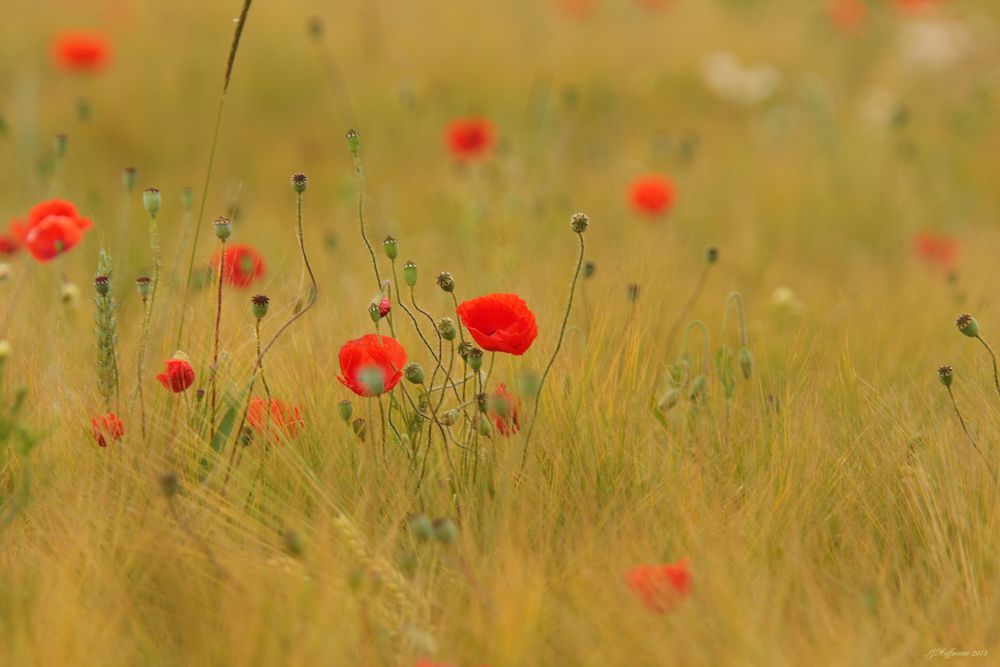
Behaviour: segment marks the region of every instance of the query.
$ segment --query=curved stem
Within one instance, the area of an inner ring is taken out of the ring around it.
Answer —
[[[998,360],[996,352],[993,349],[981,336],[977,334],[976,337],[988,351],[991,355],[993,368],[993,377],[995,386],[999,396],[1000,394],[1000,371],[998,371]]]

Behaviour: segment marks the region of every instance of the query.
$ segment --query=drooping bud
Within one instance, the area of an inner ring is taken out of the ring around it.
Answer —
[[[194,192],[192,188],[186,185],[181,192],[181,202],[182,208],[185,212],[189,212],[192,210],[194,203]]]
[[[100,275],[94,278],[94,287],[98,295],[104,296],[108,294],[110,290],[110,280],[108,276],[104,275]]]
[[[966,313],[961,315],[956,321],[956,325],[961,333],[969,337],[977,337],[980,331],[978,321],[970,314]]]
[[[390,299],[386,296],[382,296],[379,302],[378,307],[379,315],[383,318],[387,316],[391,311],[391,303]]]
[[[306,191],[308,183],[308,177],[303,173],[299,172],[292,175],[291,182],[293,189],[296,193],[301,194]]]
[[[940,366],[937,371],[940,382],[946,387],[950,387],[953,382],[953,368],[949,365]]]
[[[263,294],[259,294],[252,297],[251,301],[252,303],[252,313],[257,320],[263,319],[267,314],[269,306],[269,297]]]
[[[145,300],[150,294],[152,282],[151,278],[143,276],[136,279],[136,286],[140,296]]]
[[[578,234],[582,234],[587,231],[589,224],[589,217],[583,213],[578,212],[571,216],[571,227],[574,232]]]
[[[452,293],[454,290],[455,285],[453,277],[449,272],[442,272],[437,276],[436,281],[439,287],[445,292]]]
[[[705,250],[705,260],[707,264],[714,264],[718,260],[719,254],[719,249],[715,246],[708,246]]]
[[[450,518],[444,517],[433,521],[434,538],[441,543],[448,545],[452,544],[457,539],[457,528]]]
[[[127,193],[131,193],[133,191],[137,181],[137,170],[133,167],[126,167],[122,173],[122,184],[124,189]]]
[[[738,360],[741,371],[745,379],[750,379],[753,368],[753,359],[752,354],[747,347],[742,347],[738,353]]]
[[[434,536],[434,529],[431,519],[425,514],[422,513],[409,516],[407,521],[409,530],[413,537],[419,541],[426,541],[430,539]]]
[[[230,219],[223,216],[221,216],[214,220],[213,226],[216,237],[221,241],[227,240],[232,235],[232,223]]]
[[[387,257],[391,260],[395,260],[398,255],[398,242],[393,236],[387,236],[384,241],[383,244],[384,251]]]
[[[418,276],[416,263],[408,260],[403,266],[402,271],[404,280],[408,286],[412,288],[416,285]]]
[[[148,214],[154,217],[160,209],[161,203],[161,195],[159,189],[155,188],[147,188],[143,193],[143,205]]]
[[[466,361],[472,371],[479,371],[483,363],[484,351],[478,348],[473,347],[466,356]]]
[[[349,422],[353,413],[353,407],[351,401],[345,398],[338,403],[338,410],[341,417],[345,423]]]
[[[588,279],[594,275],[596,271],[596,263],[592,260],[586,260],[583,265],[582,270],[582,274],[583,278]]]
[[[425,377],[424,371],[418,362],[411,362],[404,366],[404,375],[408,381],[414,384],[423,384]]]
[[[346,134],[346,142],[349,150],[355,157],[359,157],[360,147],[360,138],[358,132],[351,128]]]
[[[457,335],[457,331],[454,320],[448,317],[444,317],[439,320],[437,324],[437,329],[443,340],[453,341]]]

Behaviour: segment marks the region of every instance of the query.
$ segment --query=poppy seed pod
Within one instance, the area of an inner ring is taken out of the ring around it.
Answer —
[[[403,274],[404,280],[408,286],[412,288],[416,285],[418,276],[416,263],[408,260],[403,266],[402,272]]]
[[[444,340],[452,341],[456,338],[457,332],[454,320],[450,318],[446,317],[440,319],[437,324],[437,328],[438,332]]]
[[[461,358],[467,362],[470,354],[473,349],[474,349],[472,344],[466,341],[459,344],[458,349],[458,353]]]
[[[387,236],[384,241],[383,244],[384,251],[387,257],[391,260],[396,260],[398,253],[398,242],[393,236]]]
[[[292,175],[291,182],[293,189],[296,193],[301,194],[305,192],[308,184],[308,177],[303,173],[299,172]]]
[[[143,193],[143,205],[148,214],[154,217],[160,209],[161,201],[161,196],[160,191],[156,188],[147,188]]]
[[[453,425],[457,422],[458,418],[458,410],[452,409],[445,412],[441,417],[439,421],[444,426],[449,427]]]
[[[409,362],[404,368],[404,375],[408,381],[414,384],[423,384],[425,377],[422,367],[417,362]]]
[[[230,219],[223,216],[220,216],[214,221],[213,226],[216,237],[221,241],[227,240],[232,235],[232,224]]]
[[[355,157],[359,157],[360,145],[360,137],[356,130],[350,129],[346,134],[346,142],[350,151]]]
[[[371,319],[374,323],[378,323],[382,316],[380,312],[379,304],[372,302],[369,306],[368,311]]]
[[[131,193],[136,185],[137,177],[137,170],[133,167],[126,167],[122,173],[122,184],[125,191]]]
[[[259,294],[252,297],[251,301],[252,305],[252,313],[257,320],[263,319],[267,314],[269,306],[269,297],[263,294]]]
[[[152,281],[150,277],[143,276],[136,279],[136,286],[140,295],[144,300],[148,297],[151,289]]]
[[[439,287],[445,292],[452,293],[454,290],[455,285],[453,277],[449,272],[442,272],[437,276],[436,281]]]
[[[94,278],[94,286],[97,294],[103,296],[108,294],[110,289],[110,280],[108,276],[104,275],[100,275]]]
[[[949,365],[945,365],[938,368],[937,372],[940,382],[946,387],[950,387],[953,382],[953,368]]]
[[[352,427],[355,434],[361,441],[365,441],[367,430],[367,426],[365,420],[362,418],[358,418],[352,423]]]
[[[363,388],[369,396],[378,396],[385,392],[385,377],[381,368],[375,366],[363,367],[358,371],[356,379],[359,386]]]
[[[708,246],[705,251],[705,259],[707,264],[714,264],[718,260],[719,254],[719,249],[714,246]]]
[[[341,417],[345,423],[349,422],[353,413],[353,407],[351,401],[345,398],[338,403],[338,410]]]
[[[484,354],[482,350],[478,348],[471,348],[466,356],[466,362],[473,371],[479,371],[482,366]]]
[[[578,234],[582,234],[587,231],[589,224],[589,217],[583,213],[578,213],[571,215],[571,227],[574,232]]]
[[[745,379],[750,379],[753,368],[753,359],[752,354],[748,348],[744,347],[738,351],[738,360],[741,371]]]
[[[980,331],[978,321],[970,314],[966,313],[961,315],[956,321],[956,325],[961,333],[969,337],[977,337]]]
[[[425,514],[421,513],[410,516],[407,521],[409,530],[413,537],[419,541],[428,541],[434,536],[434,529],[431,519]]]
[[[485,393],[480,393],[475,396],[476,406],[478,411],[482,413],[486,412],[489,406],[489,395]]]
[[[457,539],[457,528],[454,523],[450,518],[444,517],[433,521],[434,538],[438,541],[444,544],[451,544]]]

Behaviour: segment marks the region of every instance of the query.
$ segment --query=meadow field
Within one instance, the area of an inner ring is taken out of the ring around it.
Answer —
[[[993,271],[1000,242],[1000,3],[972,0],[521,0],[512,1],[396,0],[0,0],[0,458],[0,665],[515,667],[1000,664],[1000,379],[1000,306]]]

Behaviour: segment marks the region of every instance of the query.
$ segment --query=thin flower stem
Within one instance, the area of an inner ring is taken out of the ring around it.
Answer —
[[[526,464],[530,442],[539,408],[542,390],[547,377],[561,348],[573,303],[575,290],[579,277],[584,259],[585,245],[583,234],[577,234],[579,241],[579,253],[572,281],[565,311],[556,346],[539,382],[538,388],[536,392],[533,410],[525,440],[520,469],[522,474]]]
[[[665,349],[670,350],[676,337],[678,330],[696,303],[706,283],[712,264],[706,263],[692,292],[689,298],[668,331],[666,342]]]
[[[999,396],[1000,394],[1000,370],[998,370],[998,359],[997,354],[993,349],[981,336],[977,334],[976,337],[988,351],[991,355],[993,368],[993,375],[994,383]]]
[[[145,372],[146,340],[148,333],[148,311],[149,311],[147,299],[145,297],[142,299],[143,307],[143,329],[138,358],[137,371],[137,383],[140,411],[141,431],[144,444],[146,443],[146,421],[144,400],[143,383]]]
[[[213,360],[211,374],[211,397],[209,417],[209,439],[214,438],[215,421],[217,402],[217,386],[218,364],[222,307],[223,284],[226,265],[226,239],[220,239],[220,261],[217,285],[217,293],[216,314],[214,334]]]
[[[354,160],[355,173],[357,177],[358,193],[358,213],[360,233],[363,241],[367,247],[372,263],[377,283],[377,287],[380,291],[383,285],[376,258],[373,248],[367,236],[366,231],[364,215],[364,186],[365,180],[362,162],[359,155],[355,155]]]
[[[1000,482],[996,473],[972,436],[962,415],[959,409],[951,387],[946,386],[954,410],[960,422],[962,428],[969,442],[982,459],[994,482],[994,484],[1000,486]]]

